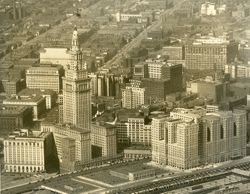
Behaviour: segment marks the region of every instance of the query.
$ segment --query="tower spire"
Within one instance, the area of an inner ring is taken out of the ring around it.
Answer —
[[[80,50],[79,47],[78,35],[77,28],[75,25],[72,37],[72,45],[71,50],[74,51],[79,51]]]

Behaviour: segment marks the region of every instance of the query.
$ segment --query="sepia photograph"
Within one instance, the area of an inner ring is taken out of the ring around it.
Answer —
[[[0,194],[250,194],[250,27],[250,0],[0,0]]]

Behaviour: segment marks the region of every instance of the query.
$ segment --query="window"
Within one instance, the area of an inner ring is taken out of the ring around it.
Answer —
[[[210,142],[211,140],[211,131],[209,127],[207,127],[207,142]]]
[[[224,137],[224,129],[222,124],[220,127],[220,139],[223,139]]]
[[[233,136],[237,136],[237,128],[236,123],[234,123],[233,132]]]

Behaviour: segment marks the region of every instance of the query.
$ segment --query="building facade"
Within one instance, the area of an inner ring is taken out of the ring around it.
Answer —
[[[53,159],[53,157],[56,157],[53,147],[54,147],[53,142],[53,137],[52,133],[46,132],[38,132],[38,134],[33,133],[25,129],[21,129],[20,131],[16,131],[11,134],[8,138],[4,140],[4,158],[5,168],[6,172],[30,173],[46,171],[49,166],[49,160]]]
[[[145,88],[142,87],[142,85],[141,81],[135,80],[130,80],[130,81],[129,85],[128,83],[125,89],[122,89],[122,107],[130,109],[134,109],[137,108],[145,103]]]
[[[3,101],[3,105],[23,106],[28,107],[32,107],[33,113],[33,120],[38,120],[42,114],[46,111],[46,102],[44,97],[40,96],[24,97],[17,96],[12,98],[11,98]]]
[[[231,40],[228,40],[224,37],[217,37],[219,38],[208,36],[210,37],[203,37],[193,40],[195,41],[190,42],[185,45],[185,54],[186,68],[189,69],[205,70],[210,69],[219,70],[223,70],[225,65],[234,61],[238,51],[238,45],[235,41]]]
[[[12,106],[6,105],[4,106],[0,106],[0,120],[1,136],[5,136],[17,129],[21,129],[22,128],[31,126],[33,122],[32,119],[32,109],[27,107],[21,106]]]
[[[170,140],[168,143],[168,165],[179,168],[180,169],[188,169],[193,168],[199,166],[198,145],[198,136],[199,126],[197,123],[191,122],[181,122],[179,123],[173,127],[171,127],[171,129],[168,133],[170,136],[168,140]]]
[[[227,111],[229,112],[224,112],[210,113],[205,116],[202,120],[203,126],[203,140],[204,144],[203,149],[202,163],[215,163],[222,162],[233,159],[246,156],[246,112],[244,111],[237,110],[233,112]]]
[[[168,133],[167,128],[166,130],[165,124],[168,119],[167,117],[163,117],[161,118],[153,118],[152,120],[152,124],[151,129],[152,127],[152,138],[151,142],[152,156],[152,161],[160,165],[167,165],[168,163],[168,136],[167,138]]]
[[[78,162],[83,163],[89,163],[91,160],[91,139],[90,130],[84,130],[81,128],[76,127],[72,125],[66,124],[60,124],[56,125],[49,123],[42,123],[41,126],[41,131],[46,132],[53,132],[56,146],[60,164],[60,168],[71,171],[74,171],[76,163]]]
[[[150,146],[151,144],[151,124],[145,124],[144,119],[144,117],[138,117],[136,118],[128,118],[128,122],[126,123],[127,127],[127,135],[131,144],[140,144],[146,146]]]
[[[161,165],[167,165],[183,169],[188,169],[196,167],[200,165],[204,165],[223,162],[233,159],[241,158],[246,156],[246,128],[247,126],[246,111],[242,110],[226,111],[215,111],[207,113],[205,109],[200,108],[194,109],[183,109],[179,108],[171,112],[169,117],[163,117],[153,118],[152,123],[152,161]]]
[[[43,66],[35,67],[30,67],[30,68],[26,70],[26,84],[28,88],[33,89],[38,89],[45,90],[50,89],[56,91],[58,94],[62,88],[62,84],[63,68],[62,66],[42,65]]]

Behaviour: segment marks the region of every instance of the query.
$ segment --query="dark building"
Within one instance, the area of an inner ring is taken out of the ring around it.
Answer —
[[[6,80],[2,80],[2,83],[4,91],[8,96],[15,95],[20,91],[25,88],[25,80],[23,79],[4,79]]]
[[[172,46],[167,46],[162,48],[162,55],[167,57],[169,61],[170,60],[183,60],[185,56],[185,49],[183,45],[174,45]]]
[[[141,81],[143,81],[143,84],[146,89],[145,92],[145,104],[150,104],[154,102],[155,101],[164,101],[167,94],[170,93],[168,89],[169,89],[170,85],[170,81],[165,79],[159,79],[145,78]]]
[[[32,109],[27,107],[21,106],[10,106],[6,105],[8,106],[0,106],[0,134],[1,136],[5,136],[17,129],[26,128],[31,126],[32,124]]]
[[[245,62],[248,62],[250,59],[250,48],[248,47],[241,47],[239,50],[239,59]]]

